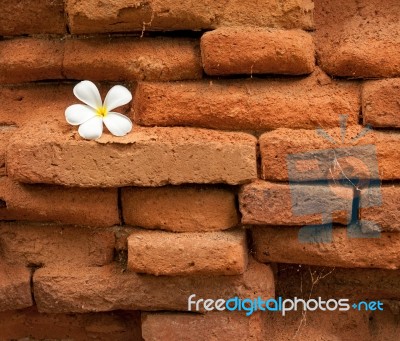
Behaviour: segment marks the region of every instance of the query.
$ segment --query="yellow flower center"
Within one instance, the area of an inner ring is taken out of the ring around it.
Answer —
[[[103,106],[97,109],[97,115],[103,117],[105,117],[107,115],[107,111],[106,107]]]

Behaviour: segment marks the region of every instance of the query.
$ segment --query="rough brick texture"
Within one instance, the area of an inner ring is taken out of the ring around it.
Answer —
[[[99,266],[111,263],[113,256],[115,240],[113,231],[84,228],[70,226],[48,225],[34,225],[27,223],[17,223],[0,223],[0,242],[2,258],[9,263],[21,263],[26,265],[63,267],[68,265],[83,266]]]
[[[323,266],[355,268],[378,268],[395,270],[400,268],[400,257],[398,251],[400,240],[400,235],[397,233],[381,233],[380,237],[376,238],[372,238],[365,234],[363,238],[352,238],[347,235],[347,228],[337,227],[333,228],[332,238],[332,242],[323,243],[315,241],[309,243],[305,243],[299,240],[299,229],[294,227],[258,227],[253,229],[253,238],[255,246],[255,255],[258,260],[264,262],[273,262],[303,264]]]
[[[312,0],[290,0],[283,3],[276,0],[252,0],[245,3],[239,0],[231,0],[220,2],[205,0],[184,2],[176,0],[149,0],[144,3],[137,0],[113,0],[106,3],[100,3],[96,0],[66,0],[66,7],[69,17],[69,26],[73,34],[84,33],[162,30],[194,30],[209,29],[224,26],[234,26],[243,25],[291,28],[297,27],[307,29],[313,28],[313,22],[312,11],[314,6]]]
[[[326,217],[321,215],[327,212],[332,212],[331,221],[339,223],[346,224],[350,221],[352,208],[353,192],[352,188],[348,187],[315,185],[287,184],[282,184],[259,181],[243,186],[239,196],[240,210],[242,214],[242,224],[271,225],[308,225],[326,223]]]
[[[400,107],[399,97],[400,87],[400,78],[374,81],[368,81],[364,83],[362,94],[363,120],[364,124],[370,125],[374,127],[400,127],[400,117],[399,113]]]
[[[298,75],[311,73],[315,66],[314,47],[311,35],[301,30],[279,30],[246,28],[241,27],[237,28],[222,28],[205,33],[201,39],[201,48],[203,65],[206,73],[210,75],[252,74],[281,74]]]
[[[235,203],[235,196],[232,191],[222,188],[217,188],[209,186],[165,186],[156,188],[142,188],[134,187],[122,189],[122,203],[124,220],[126,224],[152,229],[162,229],[177,232],[186,232],[223,230],[235,226],[238,222],[238,215]]]
[[[68,127],[65,123],[61,126],[53,125],[34,127],[30,126],[17,132],[8,146],[7,169],[9,176],[18,181],[33,183],[46,183],[86,187],[112,187],[133,185],[138,186],[158,186],[166,184],[199,183],[217,183],[240,184],[256,178],[256,140],[253,136],[243,133],[227,133],[185,128],[135,128],[131,134],[118,139],[105,133],[98,141],[84,141],[78,136],[73,127]]]
[[[137,229],[132,232],[128,239],[128,269],[140,273],[145,273],[157,275],[187,275],[194,274],[237,275],[243,273],[247,265],[247,256],[248,252],[246,242],[245,230],[223,231],[200,233],[177,233],[161,231],[149,231]]]
[[[73,224],[98,227],[111,226],[119,224],[118,199],[117,189],[95,189],[67,188],[59,186],[54,186],[35,184],[23,184],[13,181],[7,177],[2,177],[0,180],[0,199],[4,201],[5,207],[0,208],[0,219],[7,220],[26,220],[48,222],[60,222],[66,224]]]
[[[218,129],[239,130],[267,130],[283,127],[312,129],[318,127],[332,127],[339,126],[338,113],[345,113],[349,115],[347,124],[357,124],[360,105],[358,86],[354,84],[332,81],[324,74],[318,72],[304,79],[279,79],[258,80],[254,79],[229,81],[179,82],[170,84],[145,82],[139,83],[135,93],[134,108],[134,120],[141,125],[174,126],[193,126]]]
[[[187,298],[195,292],[198,297],[218,299],[238,296],[244,298],[262,297],[269,298],[273,297],[275,288],[272,270],[268,266],[252,261],[244,275],[228,276],[163,276],[141,275],[131,272],[123,272],[119,266],[111,266],[84,268],[42,268],[36,271],[34,277],[34,288],[35,300],[39,311],[56,313],[69,312],[76,312],[107,311],[120,309],[135,310],[169,310],[186,311],[188,307]]]

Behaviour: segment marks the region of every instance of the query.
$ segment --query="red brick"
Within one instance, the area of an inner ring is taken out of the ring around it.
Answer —
[[[303,264],[322,266],[353,268],[378,268],[394,270],[400,269],[400,256],[398,252],[400,245],[400,235],[396,233],[385,232],[380,234],[380,237],[374,238],[368,238],[368,234],[363,238],[351,238],[347,236],[347,228],[343,227],[334,227],[332,235],[332,242],[323,243],[319,242],[305,243],[299,240],[299,229],[294,227],[290,228],[274,227],[259,227],[253,229],[253,238],[255,246],[255,255],[258,261],[268,262]]]
[[[239,196],[240,210],[242,214],[242,224],[275,225],[308,225],[327,223],[327,221],[323,221],[326,212],[332,212],[332,221],[338,223],[347,224],[351,217],[353,194],[353,189],[349,187],[316,185],[298,184],[283,184],[260,181],[257,181],[250,184],[243,186]]]
[[[346,129],[346,137],[342,143],[341,129],[329,129],[325,132],[331,136],[333,143],[320,135],[316,130],[302,130],[280,129],[263,134],[260,138],[260,149],[262,161],[262,177],[268,180],[289,181],[288,168],[288,159],[299,158],[294,165],[290,180],[295,181],[327,180],[334,181],[342,179],[357,177],[361,179],[372,179],[391,180],[400,178],[400,170],[397,152],[400,148],[400,134],[395,131],[381,131],[371,130],[359,138],[355,139],[364,129],[360,126],[353,126]],[[380,174],[374,174],[374,168],[378,168]]]
[[[207,186],[165,186],[156,188],[140,188],[134,187],[122,189],[122,203],[124,219],[126,224],[152,229],[157,228],[170,231],[179,232],[194,232],[220,230],[225,230],[238,224],[238,214],[236,210],[235,197],[233,192],[226,189]]]
[[[246,270],[247,262],[247,248],[245,231],[243,230],[208,232],[209,233],[177,233],[161,231],[150,231],[135,229],[128,239],[128,269],[140,273],[145,273],[157,275],[189,275],[194,274],[237,275],[242,273]]]
[[[362,98],[363,116],[363,123],[376,127],[400,127],[400,120],[399,113],[400,103],[399,98],[400,82],[400,78],[391,79],[365,82],[363,86]]]
[[[120,223],[118,208],[118,196],[117,189],[98,189],[66,188],[59,186],[53,186],[34,184],[21,184],[13,181],[6,177],[0,178],[0,197],[6,204],[6,208],[0,209],[0,219],[7,220],[27,220],[47,222],[58,222],[68,224],[101,227],[112,226]]]
[[[101,313],[75,314],[44,314],[38,313],[36,307],[26,309],[10,311],[0,313],[0,339],[5,340],[88,340],[92,339],[101,340],[125,341],[130,340],[141,340],[141,321],[139,312],[123,312]]]
[[[381,1],[377,0],[341,0],[337,1],[325,0],[315,0],[316,41],[319,64],[326,72],[332,75],[360,78],[383,77],[392,77],[400,75],[400,27],[398,23],[400,19],[400,3],[396,0]]]
[[[22,263],[26,265],[49,266],[63,267],[68,265],[83,266],[99,266],[111,263],[113,256],[115,240],[113,231],[93,229],[70,226],[46,225],[38,225],[23,222],[13,223],[0,223],[0,245],[2,245],[2,258],[9,263]]]
[[[6,158],[6,152],[8,143],[12,135],[15,131],[16,127],[12,126],[3,126],[0,130],[0,178],[6,175],[6,170],[5,166]]]
[[[135,37],[71,39],[66,41],[64,63],[63,68],[65,76],[70,79],[80,79],[120,81],[133,80],[158,80],[162,81],[175,80],[197,79],[201,78],[203,72],[198,44],[195,40],[188,39],[143,38]]]
[[[0,13],[2,13],[0,20],[0,36],[31,34],[44,34],[48,33],[63,34],[66,32],[66,24],[64,18],[64,0],[37,0],[33,1],[29,0],[9,0],[0,2]]]
[[[86,141],[79,137],[75,128],[67,125],[67,123],[50,123],[46,125],[32,125],[19,130],[13,137],[8,146],[7,169],[8,175],[15,180],[31,183],[47,183],[71,186],[90,187],[157,186],[168,184],[197,183],[218,183],[239,184],[247,182],[257,177],[256,166],[256,139],[249,134],[221,132],[187,128],[145,128],[135,127],[132,133],[124,137],[117,138],[105,133],[98,141]]]
[[[256,313],[248,317],[242,312],[213,312],[202,315],[201,314],[169,313],[147,313],[142,316],[142,335],[145,341],[172,340],[201,341],[218,340],[222,341],[239,340],[250,340],[259,341],[263,340],[262,335],[262,319],[260,314]]]
[[[163,31],[174,30],[194,30],[209,29],[224,26],[236,26],[240,25],[269,27],[297,28],[313,29],[313,2],[309,0],[288,0],[283,6],[278,0],[251,0],[244,3],[239,0],[234,0],[223,4],[207,0],[183,2],[176,0],[150,0],[145,3],[134,1],[114,1],[100,4],[97,0],[66,0],[66,10],[68,14],[70,31],[74,34],[84,33],[138,31],[159,30]]]
[[[349,115],[348,124],[357,124],[360,106],[358,85],[354,84],[332,81],[323,74],[318,72],[304,79],[261,79],[231,80],[192,82],[158,83],[145,82],[139,83],[135,93],[134,107],[134,120],[139,124],[149,126],[193,126],[216,129],[264,131],[281,127],[312,129],[321,126],[326,128],[339,126],[338,113],[345,113]]]
[[[64,78],[62,74],[62,69],[64,50],[64,44],[62,40],[58,39],[51,39],[20,38],[15,39],[0,41],[0,83],[17,83],[53,79],[60,79]]]
[[[206,73],[210,75],[252,74],[281,74],[298,75],[311,73],[315,67],[314,47],[313,40],[310,34],[300,30],[277,30],[258,28],[237,27],[235,28],[222,28],[205,33],[201,39],[201,47],[203,64]]]
[[[272,270],[268,266],[252,261],[244,275],[228,276],[163,276],[141,275],[131,272],[125,272],[120,267],[111,265],[102,267],[76,268],[41,268],[36,271],[33,279],[35,299],[39,311],[54,313],[104,311],[123,309],[132,310],[163,310],[186,311],[188,307],[188,297],[194,293],[199,297],[217,299],[238,296],[244,298],[254,298],[259,296],[269,298],[274,297],[274,282]]]
[[[33,306],[30,283],[30,271],[28,268],[21,266],[13,266],[7,265],[0,261],[0,311],[14,310]]]

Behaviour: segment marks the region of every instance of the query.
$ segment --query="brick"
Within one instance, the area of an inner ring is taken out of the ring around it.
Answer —
[[[139,312],[122,312],[100,313],[76,314],[40,314],[35,307],[25,309],[9,311],[0,313],[0,323],[2,327],[0,331],[0,338],[3,340],[86,340],[90,339],[123,341],[130,340],[141,340],[141,320]]]
[[[22,222],[11,223],[0,223],[0,244],[2,248],[2,258],[9,263],[21,263],[27,265],[44,266],[53,266],[62,267],[70,265],[81,266],[101,266],[112,262],[113,256],[115,239],[113,231],[67,226],[35,224]]]
[[[122,203],[124,220],[126,224],[152,229],[156,228],[176,232],[193,232],[223,230],[234,226],[238,224],[238,214],[236,210],[235,195],[232,191],[224,188],[219,188],[208,186],[165,186],[156,188],[142,188],[134,187],[122,189]]]
[[[16,126],[3,126],[0,130],[0,178],[6,175],[6,170],[5,166],[6,158],[6,151],[8,143],[12,135],[15,131]]]
[[[324,132],[320,130],[302,130],[280,129],[263,134],[260,138],[260,145],[262,177],[267,180],[288,181],[310,181],[314,180],[337,181],[342,180],[349,185],[345,178],[366,180],[371,179],[391,180],[400,178],[400,170],[397,152],[400,147],[400,134],[395,131],[387,131],[367,130],[360,126],[352,126],[343,131],[346,135],[342,142],[341,129],[329,129]]]
[[[240,210],[242,214],[242,224],[269,225],[312,225],[326,223],[326,214],[331,213],[333,217],[329,217],[332,221],[337,223],[346,224],[350,221],[352,209],[353,193],[353,188],[336,185],[329,186],[319,185],[297,184],[283,184],[260,181],[257,181],[250,184],[243,186],[239,196]]]
[[[60,79],[64,78],[62,74],[62,69],[64,50],[64,44],[62,40],[56,39],[51,40],[47,39],[23,38],[15,39],[0,41],[0,83],[18,83],[43,80],[56,79]]]
[[[361,220],[375,224],[383,231],[389,231],[396,232],[400,231],[400,212],[399,208],[400,196],[400,187],[393,185],[387,185],[385,184],[378,187],[382,197],[376,195],[376,189],[362,189],[360,196],[360,218]]]
[[[128,269],[140,273],[144,273],[156,275],[166,275],[170,276],[179,275],[203,274],[226,275],[236,275],[241,274],[246,270],[247,262],[247,248],[245,231],[243,230],[208,232],[209,233],[177,233],[161,231],[150,231],[135,229],[128,239]]]
[[[9,0],[0,2],[0,13],[2,13],[0,20],[0,36],[6,36],[28,34],[46,34],[51,33],[58,34],[62,34],[66,33],[66,24],[64,18],[64,0],[38,0],[34,1],[28,0]]]
[[[35,184],[23,184],[13,181],[6,176],[0,179],[0,199],[4,201],[6,207],[0,209],[0,219],[5,220],[26,220],[48,222],[54,222],[87,226],[100,227],[104,227],[116,225],[120,223],[118,208],[118,196],[117,189],[98,189],[66,188],[59,186],[54,186]]]
[[[316,33],[315,37],[318,57],[320,67],[330,75],[359,78],[394,77],[400,75],[400,28],[398,24],[400,17],[400,3],[396,0],[381,1],[377,0],[342,0],[333,2],[329,0],[315,0],[315,9]]]
[[[174,0],[150,0],[145,3],[135,0],[117,0],[101,3],[95,0],[67,0],[66,5],[71,33],[76,34],[84,33],[138,31],[149,31],[194,30],[211,29],[223,26],[236,26],[240,25],[268,27],[296,28],[313,29],[313,2],[309,0],[287,0],[284,5],[276,0],[252,0],[245,3],[238,0],[232,0],[223,4],[206,0],[185,2]]]
[[[185,340],[190,341],[199,340],[219,340],[223,341],[234,340],[250,340],[259,341],[263,340],[262,335],[262,320],[260,314],[254,314],[248,317],[243,312],[239,313],[235,312],[211,312],[203,315],[199,314],[175,313],[146,313],[142,315],[142,335],[145,341],[168,340]]]
[[[315,56],[313,41],[311,35],[301,30],[277,30],[258,28],[237,27],[235,28],[220,28],[216,30],[205,33],[201,39],[201,45],[202,59],[205,71],[209,75],[256,74],[278,74],[299,75],[311,73],[315,67]]]
[[[107,80],[114,81],[149,80],[170,81],[175,80],[198,79],[202,77],[203,70],[201,64],[200,52],[197,41],[189,39],[121,37],[119,38],[100,38],[78,39],[67,39],[65,49],[65,56],[63,68],[65,76],[70,79],[89,79],[93,81]]]
[[[332,237],[332,242],[323,243],[316,241],[305,243],[299,240],[299,229],[295,228],[269,227],[260,227],[252,229],[252,233],[255,246],[255,256],[258,261],[265,262],[290,263],[323,266],[351,268],[379,268],[392,270],[396,270],[400,268],[400,257],[398,251],[400,244],[400,234],[387,232],[381,234],[376,238],[372,238],[365,234],[362,238],[352,238],[347,235],[347,228],[343,227],[337,227],[333,228]]]
[[[399,114],[400,103],[398,97],[400,86],[400,78],[393,78],[395,79],[390,79],[374,81],[368,81],[363,84],[362,98],[363,118],[363,123],[376,127],[400,127],[400,119]]]
[[[311,129],[322,126],[326,128],[339,126],[338,113],[348,113],[348,124],[357,124],[360,107],[358,86],[355,84],[332,81],[324,75],[317,72],[309,77],[302,79],[252,79],[191,82],[161,83],[141,82],[136,89],[133,107],[134,111],[134,119],[138,124],[148,126],[193,126],[216,129],[265,131],[282,127]],[[319,82],[328,82],[322,86]]]
[[[145,128],[135,127],[132,133],[122,138],[116,138],[106,133],[96,141],[86,141],[79,137],[75,128],[64,123],[49,123],[45,126],[27,126],[14,135],[8,146],[7,163],[7,171],[9,176],[18,181],[32,183],[47,183],[71,186],[90,187],[155,186],[169,184],[196,183],[218,183],[239,184],[247,182],[257,177],[256,164],[256,139],[249,134],[221,132],[187,128]]]
[[[261,297],[270,298],[274,296],[274,282],[272,270],[268,266],[252,261],[244,275],[228,276],[162,276],[142,275],[131,272],[123,272],[119,266],[112,265],[101,267],[77,268],[41,268],[36,271],[33,279],[35,299],[39,311],[53,313],[107,311],[123,309],[132,310],[163,310],[188,311],[188,297],[194,293],[199,297],[216,299],[221,298],[230,298],[236,296],[247,298]]]
[[[15,310],[33,306],[30,283],[30,270],[22,266],[11,266],[1,262],[0,265],[0,311]]]

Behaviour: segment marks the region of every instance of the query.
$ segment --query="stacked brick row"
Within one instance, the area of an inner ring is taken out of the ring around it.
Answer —
[[[64,0],[12,1],[0,5],[0,146],[0,339],[16,339],[30,336],[35,339],[174,340],[238,340],[344,338],[362,335],[366,341],[396,336],[395,308],[380,315],[375,312],[317,313],[309,317],[312,328],[299,326],[305,317],[299,312],[285,318],[273,313],[259,312],[248,317],[243,313],[220,312],[188,313],[188,297],[194,293],[199,298],[313,297],[321,296],[387,300],[388,307],[396,307],[399,293],[400,243],[399,133],[400,39],[398,0],[382,2],[371,0],[333,2],[326,0],[311,0],[213,1]],[[123,84],[133,92],[133,101],[122,110],[136,125],[130,134],[119,139],[106,133],[97,141],[85,141],[65,122],[64,110],[76,101],[71,90],[78,80],[96,80],[103,94],[114,84]],[[334,223],[330,242],[302,242],[299,233],[303,228],[328,222]],[[348,180],[348,175],[367,176],[359,160],[376,160],[377,168],[373,185],[359,188]],[[349,237],[349,227],[365,221],[373,222],[381,227],[379,238],[366,238],[376,230],[365,225],[356,239]],[[292,173],[291,156],[312,154],[296,165],[296,172]],[[342,148],[358,151],[338,158],[332,151]],[[347,327],[334,323],[344,319],[355,322]],[[373,327],[364,321],[377,320]],[[382,194],[378,204],[374,194]]]

